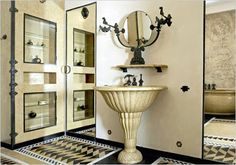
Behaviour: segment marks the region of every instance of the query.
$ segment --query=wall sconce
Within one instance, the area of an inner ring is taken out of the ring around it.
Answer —
[[[83,7],[81,13],[81,14],[85,20],[87,18],[89,14],[89,10],[85,7]]]
[[[102,19],[103,19],[103,24],[106,26],[99,26],[100,30],[103,32],[108,32],[112,30],[110,29],[114,29],[114,31],[118,40],[121,44],[122,45],[127,48],[130,48],[131,51],[134,52],[134,56],[131,60],[130,64],[133,65],[145,64],[145,62],[142,56],[142,52],[145,51],[145,48],[154,44],[157,40],[161,31],[161,29],[164,25],[168,25],[170,27],[172,23],[172,17],[169,13],[167,16],[164,14],[163,7],[160,7],[160,13],[161,17],[157,17],[156,15],[156,19],[155,24],[151,24],[151,25],[147,27],[150,29],[146,29],[151,31],[151,33],[152,37],[150,37],[150,40],[148,40],[144,38],[136,38],[136,41],[140,41],[134,46],[135,45],[130,45],[128,40],[126,44],[120,36],[121,35],[125,33],[125,29],[123,28],[119,28],[118,24],[116,23],[113,25],[108,24],[104,16]],[[139,17],[136,17],[136,21],[137,19]],[[156,31],[154,34],[153,31]],[[137,28],[138,30],[138,25]]]

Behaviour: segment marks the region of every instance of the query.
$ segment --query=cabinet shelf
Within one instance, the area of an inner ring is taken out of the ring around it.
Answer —
[[[159,64],[142,64],[138,65],[117,65],[116,67],[121,69],[123,72],[127,72],[128,67],[129,69],[132,68],[130,69],[135,68],[154,68],[158,71],[156,72],[161,72],[164,70],[162,69],[167,69],[168,67],[167,65]]]
[[[25,32],[25,35],[32,38],[40,39],[45,40],[45,39],[47,40],[50,38],[47,36],[35,33],[29,32]]]
[[[49,104],[49,102],[47,101],[44,102],[40,101],[38,102],[27,103],[26,102],[25,107],[29,107],[42,106],[48,106]],[[54,104],[55,104],[55,103],[54,102]]]
[[[49,47],[45,46],[35,45],[30,45],[26,43],[25,45],[28,47],[35,49],[45,50],[45,49]]]
[[[28,117],[28,116],[29,115],[25,116],[25,121],[38,119],[47,118],[53,118],[48,114],[37,114],[37,116],[33,118]]]

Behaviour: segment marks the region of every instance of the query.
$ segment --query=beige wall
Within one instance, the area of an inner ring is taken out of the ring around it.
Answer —
[[[102,25],[102,17],[106,17],[107,21],[111,24],[118,23],[130,13],[136,10],[141,10],[147,12],[154,21],[156,15],[159,15],[158,7],[163,5],[165,13],[170,13],[173,17],[173,23],[171,27],[164,27],[158,40],[155,44],[150,47],[143,53],[146,63],[166,64],[170,67],[162,73],[158,73],[154,70],[149,69],[145,70],[140,69],[128,71],[137,75],[143,72],[143,76],[145,85],[164,85],[168,86],[168,90],[159,95],[156,101],[143,116],[138,135],[138,145],[149,148],[182,154],[197,157],[201,157],[202,149],[202,114],[203,70],[203,2],[199,1],[174,0],[155,0],[143,1],[125,0],[123,1],[97,1],[98,4],[97,9],[98,13],[97,20],[97,26]],[[114,38],[114,34],[98,31],[97,42],[97,85],[106,85],[122,84],[123,78],[125,74],[115,69],[114,66],[129,63],[131,56],[129,55],[130,51],[122,47]],[[111,111],[104,101],[101,95],[97,94],[97,116],[96,120],[97,130],[97,137],[114,141],[123,142],[123,134],[117,113]],[[187,85],[191,88],[189,92],[183,93],[180,89],[182,85]],[[68,0],[67,8],[77,4],[71,0]],[[181,141],[183,145],[180,149],[176,145],[176,141]],[[112,134],[108,135],[106,130],[112,130]]]
[[[170,13],[173,17],[173,23],[171,27],[164,27],[157,42],[146,50],[143,55],[147,63],[166,64],[169,66],[168,70],[162,73],[158,73],[154,70],[143,70],[141,69],[128,71],[129,73],[138,74],[143,72],[144,85],[164,85],[168,86],[168,90],[160,94],[155,102],[143,116],[141,125],[138,132],[138,145],[149,148],[197,157],[201,157],[202,147],[202,99],[203,65],[203,2],[199,1],[193,1],[152,0],[148,1],[114,1],[98,1],[98,26],[102,24],[102,17],[106,17],[107,21],[111,24],[118,23],[134,10],[142,10],[148,13],[154,21],[155,16],[159,14],[158,7],[163,5],[165,13]],[[129,50],[122,48],[111,33],[103,33],[99,30],[97,41],[97,85],[107,85],[122,84],[122,78],[125,74],[113,68],[116,65],[129,63],[131,56],[128,56]],[[123,133],[119,121],[117,113],[111,111],[99,93],[97,99],[97,137],[99,138],[123,142]],[[189,92],[183,93],[180,89],[182,85],[187,85],[191,88]],[[176,141],[181,141],[184,145],[180,148],[176,147]],[[108,135],[106,130],[112,130],[112,134]]]

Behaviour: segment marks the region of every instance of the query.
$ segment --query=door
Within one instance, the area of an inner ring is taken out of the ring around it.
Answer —
[[[95,76],[95,33],[96,29],[95,25],[96,17],[96,2],[91,4],[67,11],[67,64],[70,69],[70,73],[67,74],[67,130],[71,132],[76,132],[80,127],[90,126],[95,124],[95,111],[94,96]]]
[[[15,60],[18,62],[15,66],[18,71],[15,75],[15,79],[17,84],[16,89],[17,94],[15,97],[15,129],[18,135],[16,137],[16,143],[18,143],[65,131],[65,77],[60,68],[65,64],[65,41],[64,32],[65,26],[64,5],[64,1],[48,1],[44,2],[36,1],[15,1],[15,5],[18,11],[15,14]]]

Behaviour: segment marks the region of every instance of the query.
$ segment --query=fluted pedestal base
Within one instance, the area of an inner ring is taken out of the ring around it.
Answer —
[[[120,113],[120,119],[122,126],[124,130],[125,136],[124,150],[121,151],[118,156],[118,161],[121,163],[128,164],[132,164],[141,162],[143,157],[142,156],[141,152],[136,149],[137,133],[138,128],[139,126],[142,113],[143,112],[139,112],[137,113]]]

